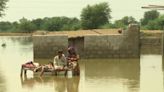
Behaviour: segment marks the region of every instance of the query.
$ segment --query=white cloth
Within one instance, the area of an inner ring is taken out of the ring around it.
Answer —
[[[60,59],[58,55],[54,57],[54,65],[55,69],[62,68],[60,67],[66,66],[67,63],[66,58],[64,54],[63,53],[61,58]]]

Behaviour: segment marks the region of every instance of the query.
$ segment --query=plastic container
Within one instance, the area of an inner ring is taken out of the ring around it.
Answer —
[[[72,71],[70,70],[67,71],[67,76],[68,78],[72,78]]]

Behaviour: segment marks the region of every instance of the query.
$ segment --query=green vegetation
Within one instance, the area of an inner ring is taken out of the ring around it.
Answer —
[[[154,10],[149,11],[145,12],[143,17],[140,21],[136,21],[136,20],[134,17],[130,16],[125,16],[122,18],[118,20],[116,20],[112,23],[110,22],[111,18],[112,18],[110,14],[111,12],[111,10],[108,4],[109,3],[104,2],[102,3],[101,3],[93,5],[88,5],[82,9],[80,17],[82,17],[80,19],[76,18],[72,18],[61,16],[63,17],[53,17],[49,18],[45,17],[46,18],[40,18],[32,20],[29,20],[25,18],[23,18],[18,21],[13,22],[1,21],[0,24],[0,32],[23,32],[28,33],[33,32],[39,30],[56,31],[60,31],[67,30],[67,31],[71,30],[90,29],[98,29],[117,28],[121,28],[125,29],[131,23],[137,23],[141,25],[141,29],[152,30],[160,30],[164,29],[164,15],[161,15],[158,11]],[[0,3],[0,17],[4,14],[4,10],[6,7],[6,2],[9,0],[1,0]]]
[[[150,11],[146,12],[145,11],[144,17],[145,18],[141,19],[141,27],[142,29],[155,30],[163,30],[164,28],[164,15],[160,15],[160,13],[155,10]]]
[[[4,10],[6,7],[6,2],[9,0],[0,0],[0,16],[1,18],[4,14]]]
[[[6,22],[0,22],[0,32],[21,32],[28,33],[33,32],[37,30],[41,30],[54,31],[71,30],[76,30],[80,29],[80,20],[79,20],[76,18],[60,17],[54,17],[50,18],[36,19],[29,21],[31,20],[28,20],[25,18],[20,19],[19,22],[12,22],[14,23]]]
[[[155,11],[157,10],[151,10],[153,11],[148,11],[144,13],[144,17],[145,18],[141,19],[141,23],[142,25],[146,25],[151,21],[159,17],[159,12]]]
[[[111,23],[107,23],[104,25],[99,28],[119,28],[126,29],[127,26],[131,23],[139,23],[135,20],[136,19],[131,16],[126,16],[121,19],[120,20],[116,20],[113,24]]]
[[[85,9],[84,7],[81,14],[81,24],[83,29],[96,29],[101,26],[109,22],[110,17],[111,19],[110,13],[111,11],[109,7],[108,3],[104,2],[105,3],[96,4],[92,6],[88,5]]]

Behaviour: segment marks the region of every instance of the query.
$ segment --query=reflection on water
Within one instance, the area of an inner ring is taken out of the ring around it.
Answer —
[[[138,59],[97,59],[81,60],[79,61],[81,74],[80,73],[80,77],[76,77],[70,78],[59,76],[45,76],[41,77],[37,76],[33,76],[32,72],[27,72],[27,76],[20,78],[20,66],[21,64],[33,59],[33,46],[32,41],[30,37],[0,37],[0,44],[5,43],[6,43],[6,47],[0,47],[0,92],[164,92],[164,74],[162,70],[162,66],[163,68],[164,66],[162,63],[162,57],[159,55],[145,55],[140,57],[142,58]],[[44,64],[50,61],[51,60],[35,59],[35,62],[40,62],[38,63]]]
[[[3,82],[0,82],[1,86],[0,84],[0,89],[1,87],[5,87],[6,90],[4,91],[0,91],[1,92],[22,92],[19,90],[21,90],[19,86],[19,83],[18,79],[19,81],[20,69],[20,65],[25,62],[29,60],[32,60],[33,54],[32,49],[33,51],[32,46],[32,42],[27,42],[28,43],[30,44],[26,45],[20,43],[20,38],[23,41],[23,39],[32,39],[29,37],[12,37],[6,36],[8,37],[2,36],[0,38],[0,44],[1,44],[5,43],[6,45],[4,49],[4,47],[0,47],[0,79],[3,79]],[[17,39],[18,40],[13,40],[13,39]],[[16,88],[15,85],[18,85]],[[26,41],[24,42],[25,43],[26,43]]]
[[[0,44],[2,43],[6,43],[6,48],[0,47],[0,88],[0,92],[48,92],[46,91],[53,92],[85,92],[83,91],[82,91],[84,87],[83,88],[84,80],[84,62],[79,62],[80,64],[80,68],[82,72],[80,76],[80,77],[67,78],[60,76],[61,77],[49,76],[44,76],[41,78],[37,76],[33,76],[32,72],[28,71],[27,74],[27,76],[25,76],[22,78],[20,78],[20,66],[21,64],[31,60],[33,60],[33,45],[30,39],[32,39],[29,37],[0,37]],[[40,60],[36,60],[36,62],[38,62],[42,64],[49,62],[49,60],[41,59]]]
[[[86,79],[85,84],[86,92],[94,91],[95,92],[99,92],[103,90],[105,92],[164,92],[164,74],[162,70],[162,56],[160,55],[144,55],[139,59],[120,59],[97,60],[99,59],[93,60],[88,60],[84,61],[87,62],[85,68],[86,66],[85,76],[86,74],[85,79]]]
[[[71,78],[61,77],[62,76],[58,77],[51,76],[41,77],[37,77],[29,78],[26,76],[22,77],[21,78],[21,85],[23,89],[32,90],[36,88],[37,87],[38,87],[40,88],[40,92],[42,90],[50,90],[48,91],[52,92],[53,89],[54,91],[55,92],[79,92],[78,89],[80,77],[75,77]],[[41,89],[40,87],[44,86],[46,87],[42,88]]]
[[[162,70],[162,56],[158,55],[153,55],[155,56],[149,55],[145,56],[141,56],[141,71],[140,75],[141,77],[140,82],[141,80],[140,87],[141,85],[140,92],[164,92],[163,75],[164,77]]]
[[[0,72],[0,92],[6,92],[6,87],[4,79],[5,78],[1,75],[3,75],[1,71]]]
[[[105,92],[138,92],[140,79],[140,60],[138,59],[120,59],[122,60],[117,59],[99,60],[95,59],[97,60],[87,60],[86,69],[85,73],[86,73],[85,79],[86,79],[85,85],[86,87],[86,92],[90,92],[91,91],[95,92],[99,92],[103,90]],[[97,87],[96,89],[94,88]]]
[[[10,37],[8,38],[12,40],[12,42],[17,42],[21,45],[31,45],[32,43],[32,37],[27,36],[21,37],[21,40],[19,36],[15,36],[17,37]]]
[[[79,81],[79,77],[76,77],[72,78],[68,78],[67,83],[67,92],[80,92],[78,91]]]

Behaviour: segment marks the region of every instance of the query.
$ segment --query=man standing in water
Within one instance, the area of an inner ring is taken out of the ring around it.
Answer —
[[[75,75],[79,76],[80,74],[80,69],[78,61],[79,60],[79,56],[76,52],[75,48],[73,47],[69,47],[68,50],[68,55],[67,59],[68,63],[68,66],[72,68],[73,72],[73,75]]]

